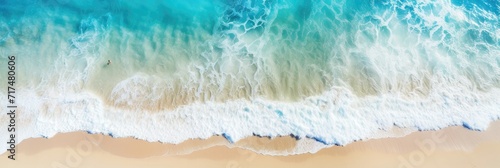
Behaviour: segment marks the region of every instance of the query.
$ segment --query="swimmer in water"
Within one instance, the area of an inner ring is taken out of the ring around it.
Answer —
[[[109,61],[108,59],[107,65],[110,65],[111,63],[110,59]]]

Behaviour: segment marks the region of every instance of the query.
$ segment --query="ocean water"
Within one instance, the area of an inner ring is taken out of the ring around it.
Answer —
[[[6,67],[9,55],[17,56],[16,89],[18,112],[18,141],[31,137],[50,137],[59,132],[84,131],[170,143],[180,143],[186,140],[221,135],[232,143],[249,136],[292,136],[298,139],[314,140],[315,144],[298,145],[295,150],[271,153],[283,155],[316,151],[334,145],[346,145],[354,141],[381,137],[380,131],[389,131],[395,126],[413,131],[434,130],[458,124],[472,130],[485,130],[491,121],[500,119],[500,2],[488,0],[292,0],[212,0],[166,1],[146,0],[139,1],[111,0],[107,1],[35,0],[0,0],[0,62]],[[0,115],[0,123],[8,126],[8,115]],[[0,139],[8,139],[7,129],[0,129]],[[6,110],[6,100],[0,102],[0,109]],[[7,97],[7,90],[1,89],[0,97]],[[1,79],[7,79],[6,71],[0,74]],[[6,89],[7,83],[3,81],[0,86]],[[111,65],[105,65],[111,59]]]

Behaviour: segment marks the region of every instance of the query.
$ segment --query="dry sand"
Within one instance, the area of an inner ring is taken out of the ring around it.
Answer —
[[[221,137],[215,137],[205,140],[190,140],[177,145],[148,142],[131,138],[113,138],[103,135],[90,135],[84,132],[62,133],[48,139],[38,138],[27,139],[19,144],[15,161],[8,160],[6,153],[0,156],[0,167],[22,167],[61,168],[84,167],[92,168],[103,167],[149,167],[153,168],[186,167],[215,167],[236,168],[259,167],[377,167],[385,168],[392,167],[402,167],[406,168],[415,167],[457,167],[461,168],[486,167],[496,168],[500,167],[500,120],[492,124],[488,130],[481,132],[467,130],[461,127],[452,127],[437,131],[416,132],[404,137],[378,139],[356,142],[343,147],[333,147],[325,149],[313,154],[304,154],[288,156],[276,156],[262,155],[248,150],[235,147],[236,146],[250,146],[255,149],[289,150],[298,144],[292,137],[281,137],[270,140],[266,138],[250,137],[231,145]]]

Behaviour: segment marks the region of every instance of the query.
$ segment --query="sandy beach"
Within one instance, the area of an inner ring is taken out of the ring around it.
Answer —
[[[500,168],[500,59],[499,0],[466,1],[454,0],[392,0],[388,1],[302,0],[197,0],[184,1],[132,0],[92,1],[62,0],[0,0],[0,62],[4,67],[0,74],[1,83],[0,120],[0,168],[57,168],[144,167],[148,168],[201,167],[249,168],[254,167],[336,167],[415,168],[454,167],[464,168],[483,167]],[[11,145],[15,150],[15,161],[8,158]]]
[[[148,142],[131,138],[118,138],[97,134],[88,134],[84,132],[61,133],[49,139],[39,138],[27,139],[19,144],[15,161],[8,160],[6,153],[1,155],[0,164],[7,167],[45,167],[50,168],[89,167],[210,167],[244,168],[249,167],[307,167],[311,166],[320,167],[394,167],[401,168],[424,167],[458,167],[462,168],[483,167],[499,167],[500,163],[497,159],[500,148],[500,122],[496,121],[491,124],[488,130],[481,132],[468,130],[461,127],[451,127],[436,131],[416,132],[404,137],[377,139],[355,142],[344,147],[336,146],[322,150],[313,154],[303,154],[287,156],[274,156],[258,154],[249,150],[239,148],[238,146],[250,146],[272,150],[286,150],[295,146],[297,141],[290,137],[282,137],[271,139],[266,138],[250,137],[230,145],[224,138],[216,136],[206,140],[190,140],[177,145],[154,142]]]

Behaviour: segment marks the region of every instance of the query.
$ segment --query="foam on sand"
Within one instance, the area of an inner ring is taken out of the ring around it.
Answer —
[[[456,125],[475,130],[485,130],[490,122],[500,118],[500,41],[498,33],[498,2],[469,2],[413,0],[401,1],[264,1],[260,0],[199,2],[193,5],[183,2],[161,3],[147,0],[140,4],[118,0],[107,3],[91,2],[92,6],[76,2],[61,4],[46,2],[36,3],[9,1],[0,6],[7,14],[0,16],[0,28],[8,33],[0,33],[0,59],[4,61],[9,54],[18,56],[18,80],[16,85],[18,106],[19,141],[32,137],[51,137],[60,132],[84,131],[107,134],[117,137],[134,137],[153,142],[180,143],[189,139],[206,139],[219,134],[232,143],[250,136],[278,137],[291,136],[306,144],[283,152],[261,152],[281,155],[311,152],[334,145],[345,145],[358,140],[395,136],[389,132],[396,126],[410,131],[439,129]],[[7,116],[1,115],[0,124],[8,123]],[[6,130],[1,130],[0,138],[7,138]],[[2,100],[0,108],[4,110],[7,104]],[[7,92],[1,91],[0,97],[6,97]],[[112,60],[114,64],[106,65],[107,60]],[[5,73],[0,73],[0,78],[5,79]]]

